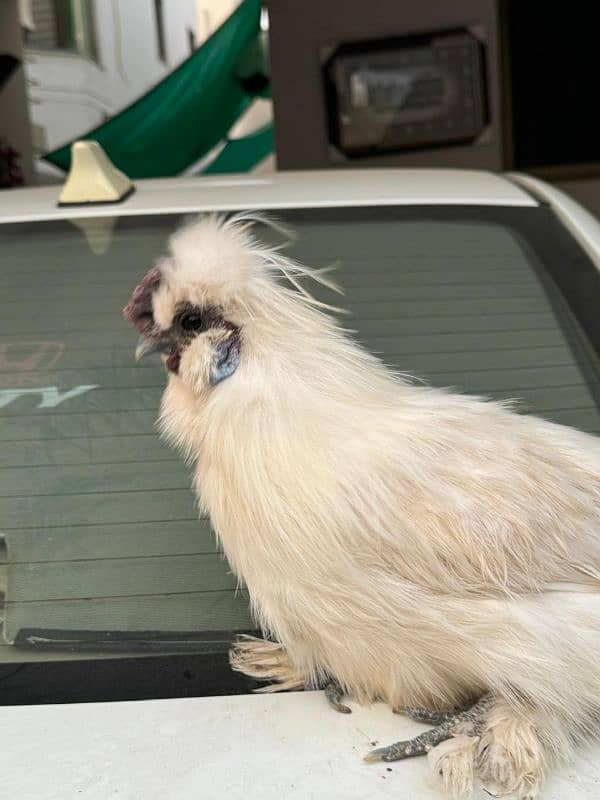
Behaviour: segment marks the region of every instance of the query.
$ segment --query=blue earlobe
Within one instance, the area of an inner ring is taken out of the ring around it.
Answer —
[[[215,349],[215,360],[211,369],[210,376],[210,385],[215,386],[225,379],[229,377],[235,372],[240,360],[240,342],[238,337],[233,337],[228,340],[218,345]]]

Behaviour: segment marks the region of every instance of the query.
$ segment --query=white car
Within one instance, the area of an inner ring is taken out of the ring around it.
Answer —
[[[420,800],[439,797],[423,758],[389,765],[363,763],[362,756],[375,745],[414,735],[419,726],[381,706],[354,708],[351,716],[332,713],[320,693],[251,694],[256,685],[229,670],[226,650],[236,633],[254,629],[246,601],[217,550],[207,520],[197,521],[187,470],[157,437],[154,425],[165,376],[161,364],[134,365],[135,336],[119,314],[137,280],[148,270],[184,214],[257,208],[272,213],[294,231],[289,252],[313,266],[335,265],[345,297],[322,296],[351,312],[346,324],[388,363],[433,383],[480,394],[521,399],[524,411],[600,434],[600,224],[572,200],[551,186],[525,176],[449,170],[372,170],[141,181],[122,204],[59,207],[57,187],[0,192],[0,616],[0,766],[5,796],[26,800],[170,800],[239,798],[243,800],[404,797]],[[548,800],[599,797],[598,750],[550,779],[542,796]],[[284,239],[286,235],[266,228],[259,235]]]

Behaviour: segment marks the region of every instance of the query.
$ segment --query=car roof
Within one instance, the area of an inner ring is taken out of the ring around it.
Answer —
[[[382,703],[363,708],[350,699],[352,715],[340,714],[329,708],[321,692],[293,692],[285,694],[155,700],[93,704],[64,704],[2,708],[3,738],[3,784],[7,795],[24,800],[41,800],[59,797],[98,800],[110,797],[185,800],[195,796],[208,800],[270,800],[314,798],[333,800],[359,800],[407,797],[416,800],[439,800],[443,797],[425,758],[413,758],[388,764],[381,762],[366,764],[362,757],[374,747],[417,735],[424,728],[401,714],[394,714]],[[575,762],[551,773],[544,796],[566,800],[595,800],[598,796],[600,745],[576,756]],[[476,788],[475,798],[495,796]],[[24,770],[25,759],[32,767]]]
[[[178,177],[135,181],[135,192],[119,204],[88,204],[72,206],[57,206],[61,185],[20,189],[0,193],[0,223],[87,217],[182,213],[211,210],[248,210],[358,206],[413,205],[450,205],[535,206],[539,204],[533,196],[504,176],[482,171],[445,169],[393,169],[281,172],[270,175],[232,175],[213,177]]]

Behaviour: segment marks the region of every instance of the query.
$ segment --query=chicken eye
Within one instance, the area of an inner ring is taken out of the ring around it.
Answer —
[[[202,314],[195,312],[191,312],[183,315],[180,319],[180,324],[183,330],[190,332],[194,331],[198,331],[202,326]]]

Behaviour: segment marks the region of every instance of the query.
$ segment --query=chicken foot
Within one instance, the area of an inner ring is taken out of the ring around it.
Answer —
[[[369,762],[382,760],[389,762],[426,754],[439,743],[455,736],[478,736],[483,726],[486,714],[490,710],[492,703],[492,695],[485,695],[467,710],[452,712],[431,712],[409,708],[403,709],[411,718],[421,722],[440,721],[436,726],[412,739],[400,741],[385,747],[378,748],[369,752],[364,759]]]

